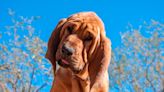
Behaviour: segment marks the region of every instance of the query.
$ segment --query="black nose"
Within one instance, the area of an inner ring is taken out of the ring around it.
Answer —
[[[72,55],[74,51],[74,49],[65,44],[64,44],[62,48],[62,53],[68,56]]]

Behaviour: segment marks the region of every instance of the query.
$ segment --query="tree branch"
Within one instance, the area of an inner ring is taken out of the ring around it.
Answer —
[[[31,78],[29,86],[28,92],[30,92],[32,84],[32,83],[34,76],[35,68],[33,67]]]
[[[152,65],[155,60],[156,56],[155,55],[151,63],[147,66],[146,71],[146,76],[145,76],[147,81],[149,82],[154,92],[156,92],[156,90],[153,84],[149,78],[148,73],[149,71],[149,67]],[[147,59],[146,58],[146,60],[147,60]]]
[[[38,92],[48,84],[46,83],[42,84],[39,88],[37,88],[36,92]]]

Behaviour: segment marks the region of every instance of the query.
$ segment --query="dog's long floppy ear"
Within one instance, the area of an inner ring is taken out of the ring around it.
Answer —
[[[110,40],[106,37],[104,31],[101,31],[100,34],[100,42],[99,46],[97,46],[95,53],[94,52],[90,62],[89,67],[89,74],[91,82],[91,87],[97,82],[101,82],[101,80],[105,77],[105,73],[107,73],[108,67],[110,62],[111,56],[111,44]]]
[[[66,19],[64,19],[60,20],[60,21],[57,25],[53,32],[52,33],[50,39],[49,37],[48,45],[48,49],[45,56],[48,60],[49,59],[53,66],[54,72],[56,71],[56,53],[58,46],[60,42],[60,32],[64,23],[65,23]]]

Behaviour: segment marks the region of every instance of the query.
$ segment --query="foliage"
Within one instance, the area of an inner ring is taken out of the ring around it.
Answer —
[[[121,92],[148,92],[146,91],[155,92],[159,92],[163,90],[164,88],[164,37],[164,24],[154,20],[150,20],[152,21],[149,23],[144,22],[138,29],[134,29],[132,25],[128,25],[128,31],[121,34],[122,45],[113,50],[112,54],[112,58],[109,69],[110,89],[113,90]]]
[[[43,88],[49,85],[51,85],[52,77],[52,71],[50,63],[44,58],[47,43],[40,39],[39,34],[39,32],[32,26],[34,21],[38,20],[40,18],[39,16],[33,17],[35,16],[29,17],[17,16],[14,11],[13,12],[10,8],[8,13],[11,18],[12,24],[8,26],[5,26],[5,29],[0,31],[0,92],[9,92],[7,91],[16,92],[37,92],[41,90]]]

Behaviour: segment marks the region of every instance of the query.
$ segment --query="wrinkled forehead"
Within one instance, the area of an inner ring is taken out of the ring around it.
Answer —
[[[69,17],[68,16],[68,20],[72,20],[84,22],[90,22],[98,24],[99,26],[103,28],[104,25],[103,24],[102,20],[93,12],[79,12],[81,13],[74,14]]]
[[[90,35],[96,36],[101,32],[99,31],[104,31],[104,26],[102,21],[101,20],[95,13],[91,12],[80,12],[82,13],[78,13],[73,15],[68,18],[67,17],[67,21],[66,26],[72,26],[74,27],[74,31],[75,30],[82,35],[83,34],[87,35],[92,34]]]

